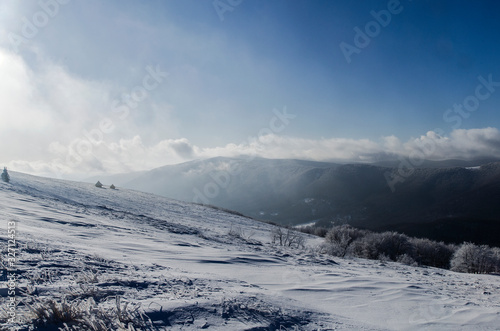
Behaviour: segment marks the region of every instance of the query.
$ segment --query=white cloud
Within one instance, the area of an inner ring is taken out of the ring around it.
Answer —
[[[467,159],[493,157],[498,157],[500,154],[500,131],[496,128],[489,127],[480,129],[459,129],[452,131],[449,137],[440,136],[436,132],[430,131],[424,136],[411,140],[405,144],[406,154],[422,152],[427,159],[435,160],[452,159]]]
[[[138,168],[137,162],[132,163],[127,160],[144,159],[144,168],[151,164],[146,157],[141,158],[141,152],[148,149],[133,137],[141,133],[151,139],[158,141],[176,133],[176,120],[172,118],[172,107],[168,105],[154,104],[147,98],[124,116],[122,112],[114,112],[111,90],[120,90],[120,86],[80,78],[70,73],[62,67],[46,61],[39,55],[37,68],[31,68],[20,55],[15,54],[0,47],[0,74],[3,78],[0,82],[0,141],[4,142],[0,157],[0,161],[22,171],[41,174],[66,173],[83,173],[91,171],[128,171]],[[182,160],[192,154],[188,142],[184,140],[172,141],[169,151],[177,157],[167,159],[156,156],[157,160],[168,162]],[[114,129],[107,131],[103,130],[101,124],[105,118]],[[142,82],[145,72],[138,78],[138,83]],[[149,114],[144,109],[150,110]]]
[[[36,174],[82,178],[101,173],[119,173],[143,170],[147,170],[169,164],[175,164],[194,159],[221,156],[233,157],[243,155],[251,155],[269,158],[291,158],[338,162],[372,162],[386,160],[395,160],[398,156],[414,158],[419,155],[429,160],[487,158],[500,156],[500,132],[497,128],[467,129],[454,130],[449,137],[443,137],[432,131],[403,143],[395,136],[383,137],[379,143],[365,139],[347,139],[337,138],[316,140],[274,135],[267,135],[255,140],[239,144],[233,144],[212,148],[192,145],[187,138],[163,140],[147,146],[139,135],[129,139],[120,139],[116,142],[89,144],[90,150],[86,153],[77,154],[77,158],[68,158],[68,148],[56,142],[50,146],[56,158],[30,162],[19,160],[7,163],[12,169]]]
[[[109,11],[85,17],[96,19],[96,25],[111,33],[106,37],[113,39],[85,38],[86,24],[67,24],[82,6],[102,6],[96,2],[61,7],[61,17],[55,18],[15,54],[8,38],[10,32],[22,33],[22,17],[31,18],[40,8],[38,2],[28,4],[7,0],[0,4],[0,138],[2,142],[0,162],[16,170],[42,175],[82,177],[96,173],[113,173],[143,170],[193,159],[220,156],[256,155],[269,158],[291,158],[341,162],[369,162],[418,155],[434,160],[454,158],[463,159],[500,156],[500,132],[495,128],[456,130],[444,138],[432,130],[420,137],[404,141],[395,136],[383,137],[379,140],[335,138],[315,139],[275,135],[268,135],[241,143],[237,140],[258,124],[265,114],[257,109],[260,105],[275,102],[271,99],[284,94],[274,93],[270,96],[259,94],[259,103],[247,101],[255,94],[254,86],[269,90],[261,83],[274,76],[275,63],[267,64],[253,54],[244,40],[236,42],[217,29],[199,35],[197,30],[189,31],[171,23],[156,25],[128,19],[129,15],[106,16],[116,8],[112,5],[103,7]],[[136,84],[140,85],[146,73],[143,62],[155,58],[169,75],[162,84],[124,118],[112,110],[113,99],[119,91],[130,95]],[[163,40],[162,47],[156,55],[138,60],[141,43],[148,44],[152,40]],[[109,24],[119,24],[127,31],[140,31],[136,36],[147,36],[151,39],[134,39],[120,29],[106,29]],[[114,130],[108,133],[98,132],[104,118],[111,118]],[[62,36],[82,47],[69,47],[64,43],[52,42]],[[101,59],[112,59],[109,72]],[[232,143],[213,147],[220,138]],[[118,46],[102,44],[108,40],[117,41]],[[103,81],[115,75],[120,75],[113,81]],[[253,115],[241,118],[251,111]],[[72,59],[64,65],[65,58]],[[227,130],[230,126],[238,130]]]
[[[77,135],[81,135],[83,128],[88,127],[103,113],[111,108],[108,94],[109,88],[102,83],[86,81],[70,75],[61,67],[50,64],[41,63],[37,71],[29,67],[21,56],[0,48],[0,100],[0,139],[15,142],[7,145],[2,149],[3,158],[14,159],[22,158],[27,156],[40,158],[47,153],[51,142],[58,141],[66,144]]]
[[[20,57],[12,53],[0,49],[0,71],[2,78],[0,81],[0,98],[1,102],[0,113],[0,129],[2,133],[8,130],[23,130],[27,129],[37,131],[43,129],[48,128],[50,123],[50,116],[45,112],[46,104],[41,102],[39,93],[34,83],[35,77]]]

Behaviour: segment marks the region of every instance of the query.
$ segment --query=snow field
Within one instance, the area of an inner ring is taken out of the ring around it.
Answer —
[[[17,296],[22,302],[16,310],[26,318],[20,325],[27,329],[34,321],[25,302],[31,305],[49,300],[79,302],[80,306],[106,313],[101,319],[118,329],[120,323],[127,328],[127,316],[144,317],[144,325],[136,324],[136,328],[179,330],[202,329],[225,330],[257,330],[261,329],[314,330],[500,330],[500,280],[498,276],[461,274],[434,268],[423,268],[359,259],[340,259],[318,254],[314,248],[321,243],[321,239],[305,235],[308,248],[294,249],[271,245],[271,225],[203,206],[194,205],[131,190],[98,188],[88,184],[42,178],[11,172],[11,182],[0,184],[0,216],[5,229],[2,243],[5,247],[7,220],[16,219],[20,246],[20,256],[16,266],[21,290]],[[8,297],[4,288],[0,291],[3,307]]]

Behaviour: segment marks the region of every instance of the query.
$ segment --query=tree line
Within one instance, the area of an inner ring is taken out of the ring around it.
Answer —
[[[460,245],[438,242],[423,238],[416,238],[392,231],[378,233],[367,230],[355,228],[349,225],[340,225],[330,229],[320,228],[312,226],[300,229],[304,232],[322,236],[325,240],[320,249],[324,253],[340,257],[355,257],[388,261],[394,261],[416,266],[421,265],[436,267],[459,272],[474,273],[500,273],[500,248],[466,242]]]

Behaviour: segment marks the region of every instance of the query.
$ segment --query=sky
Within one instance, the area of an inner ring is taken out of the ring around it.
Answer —
[[[0,164],[10,169],[39,175],[67,178],[83,178],[102,173],[120,173],[143,170],[203,158],[249,154],[270,158],[292,158],[339,162],[373,162],[398,158],[442,160],[496,157],[500,155],[500,118],[497,114],[500,103],[500,4],[495,1],[414,1],[242,0],[153,0],[143,1],[51,0],[29,1],[3,0],[0,5]]]

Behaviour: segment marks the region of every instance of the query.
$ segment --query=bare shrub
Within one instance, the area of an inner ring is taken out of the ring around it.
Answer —
[[[241,226],[234,226],[231,222],[230,230],[229,228],[228,235],[231,237],[235,238],[240,239],[247,242],[248,243],[256,244],[260,244],[260,242],[252,239],[255,235],[256,233],[255,231],[251,231],[245,232],[242,228]]]
[[[281,246],[294,247],[299,248],[304,247],[305,240],[302,234],[289,228],[287,228],[276,226],[271,233],[271,240],[272,244]]]

